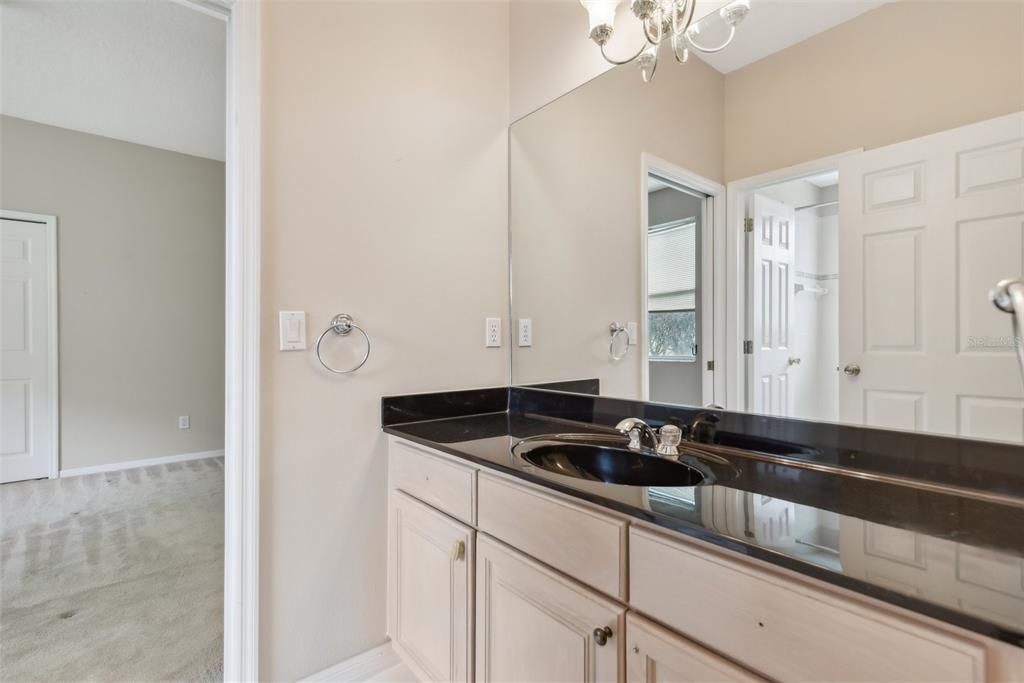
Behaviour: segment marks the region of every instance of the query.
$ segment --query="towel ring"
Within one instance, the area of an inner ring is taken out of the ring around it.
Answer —
[[[627,327],[617,322],[612,322],[609,326],[610,337],[609,346],[609,355],[611,360],[615,362],[622,360],[628,354],[629,348],[629,336]],[[626,344],[621,354],[615,354],[615,344],[621,334],[625,334],[626,338]]]
[[[343,313],[333,317],[330,324],[319,336],[315,346],[315,351],[317,358],[323,367],[335,374],[349,374],[361,368],[369,358],[371,350],[371,342],[366,332],[360,327],[354,324],[352,316]],[[358,330],[364,337],[366,344],[366,350],[361,360],[354,367],[344,370],[336,369],[325,362],[321,355],[321,344],[327,333],[333,331],[336,335],[343,336],[349,335],[353,329]]]

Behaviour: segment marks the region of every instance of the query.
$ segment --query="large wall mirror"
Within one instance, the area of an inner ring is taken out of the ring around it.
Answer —
[[[616,67],[513,124],[510,135],[512,379],[518,386],[596,378],[601,395],[695,406],[715,405],[755,413],[1014,442],[1024,442],[1024,391],[1010,316],[994,308],[989,295],[999,280],[1024,276],[1024,2],[774,2],[754,0],[741,31],[727,50],[680,64],[664,58],[652,82],[644,83],[635,64]]]

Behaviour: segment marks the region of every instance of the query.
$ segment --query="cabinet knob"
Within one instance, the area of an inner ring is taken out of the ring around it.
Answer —
[[[462,560],[465,556],[465,541],[459,540],[454,543],[451,549],[451,559],[454,561],[458,561]]]
[[[604,646],[613,634],[611,627],[606,626],[604,627],[598,627],[594,629],[593,636],[595,641],[598,646]]]

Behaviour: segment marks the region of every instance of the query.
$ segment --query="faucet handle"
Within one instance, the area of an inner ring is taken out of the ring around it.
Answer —
[[[678,426],[670,424],[665,424],[659,430],[658,435],[659,437],[656,451],[658,455],[669,456],[673,456],[678,455],[678,446],[682,439],[682,431]]]

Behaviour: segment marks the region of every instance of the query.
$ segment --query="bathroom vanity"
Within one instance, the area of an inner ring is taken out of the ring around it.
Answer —
[[[423,681],[694,681],[727,680],[1024,681],[1024,562],[1019,555],[1024,531],[1024,502],[984,484],[985,473],[977,471],[971,488],[945,485],[937,470],[956,468],[943,447],[931,448],[935,462],[922,450],[916,463],[905,460],[900,477],[886,472],[886,452],[860,449],[866,468],[837,465],[845,448],[832,452],[813,443],[763,439],[762,451],[695,443],[703,482],[696,486],[651,486],[610,483],[600,469],[576,469],[565,459],[537,464],[525,456],[521,440],[567,433],[602,445],[619,436],[609,426],[614,410],[631,409],[654,424],[669,423],[671,414],[690,419],[686,411],[516,388],[384,400],[384,429],[388,434],[390,520],[389,525],[388,631],[395,649]],[[837,532],[831,540],[798,529],[808,514],[827,519]],[[719,412],[716,430],[750,417]],[[921,435],[921,446],[957,441]],[[858,429],[836,427],[840,444]],[[792,420],[788,434],[811,438]],[[581,419],[580,405],[589,401],[590,419]],[[1000,448],[992,444],[993,480]],[[762,439],[751,429],[748,447]]]

